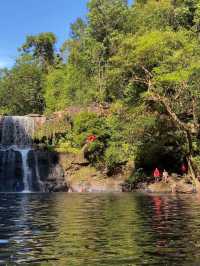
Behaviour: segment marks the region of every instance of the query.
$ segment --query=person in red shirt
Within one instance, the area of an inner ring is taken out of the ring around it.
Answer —
[[[97,139],[95,135],[91,135],[87,137],[87,142],[89,143],[93,142]]]
[[[154,175],[153,173],[155,180],[155,182],[159,181],[160,176],[161,176],[160,172],[158,168],[157,167],[154,171]]]
[[[181,167],[181,171],[183,175],[186,174],[187,170],[187,168],[185,164],[183,163]]]

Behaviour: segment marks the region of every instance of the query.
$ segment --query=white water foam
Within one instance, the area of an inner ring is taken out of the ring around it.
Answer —
[[[30,182],[31,184],[30,180],[31,176],[31,172],[28,165],[28,155],[30,151],[30,149],[20,149],[19,151],[21,155],[22,159],[23,173],[23,178],[24,188],[23,193],[30,193],[31,191]]]

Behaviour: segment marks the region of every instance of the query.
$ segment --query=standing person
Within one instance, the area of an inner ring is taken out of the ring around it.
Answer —
[[[165,169],[163,172],[163,178],[165,183],[169,182],[168,181],[168,178],[169,176],[167,171]]]
[[[181,171],[183,175],[186,174],[187,170],[187,168],[185,164],[183,163],[181,166]]]
[[[153,173],[155,180],[155,182],[159,181],[160,176],[160,172],[158,168],[157,167],[154,171],[154,175]]]

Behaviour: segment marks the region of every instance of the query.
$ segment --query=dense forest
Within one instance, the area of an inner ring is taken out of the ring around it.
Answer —
[[[0,114],[5,115],[23,115],[31,113],[50,115],[55,112],[65,110],[71,106],[84,107],[93,105],[102,107],[107,112],[100,114],[84,111],[73,117],[70,122],[71,127],[64,127],[51,144],[64,150],[77,152],[84,147],[87,136],[94,135],[96,139],[87,148],[87,159],[97,167],[106,167],[110,173],[127,162],[135,162],[137,168],[134,178],[143,176],[152,172],[155,167],[165,168],[172,172],[179,172],[180,164],[187,161],[192,178],[197,176],[200,168],[200,20],[200,0],[136,0],[130,7],[126,0],[89,0],[88,5],[88,14],[84,19],[78,18],[71,26],[70,38],[65,41],[59,51],[56,48],[56,36],[50,32],[42,33],[36,36],[27,36],[25,43],[19,49],[19,55],[12,69],[0,69]]]

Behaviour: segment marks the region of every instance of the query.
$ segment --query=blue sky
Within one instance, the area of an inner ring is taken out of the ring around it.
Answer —
[[[87,4],[88,0],[1,0],[0,17],[0,67],[11,66],[15,59],[17,54],[17,50],[25,40],[26,35],[36,34],[41,32],[50,31],[55,33],[58,39],[58,46],[69,36],[70,24],[75,21],[77,17],[83,17],[87,12]]]

